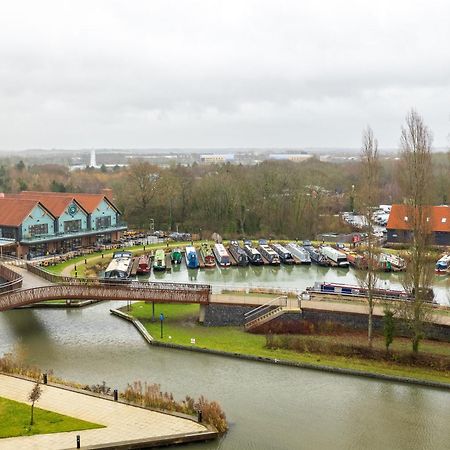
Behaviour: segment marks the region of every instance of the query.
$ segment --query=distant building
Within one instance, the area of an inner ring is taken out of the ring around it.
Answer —
[[[269,159],[274,160],[288,160],[294,162],[302,162],[309,159],[313,157],[313,155],[309,154],[299,153],[297,154],[282,153],[278,154],[271,154],[269,155]]]
[[[397,204],[392,206],[387,225],[387,241],[391,243],[405,243],[411,241],[412,236],[410,210],[407,205]],[[450,245],[450,208],[447,206],[429,206],[429,217],[425,218],[430,224],[430,231],[433,237],[432,242],[437,245]]]
[[[205,164],[218,164],[223,163],[230,162],[234,161],[236,155],[232,154],[202,154],[204,155],[200,155],[200,161]]]
[[[101,194],[64,193],[24,191],[18,194],[7,194],[0,195],[0,238],[13,240],[14,244],[12,251],[19,257],[26,257],[30,258],[50,254],[64,253],[79,248],[117,241],[127,226],[120,221],[121,213],[111,200],[111,190],[106,189]]]

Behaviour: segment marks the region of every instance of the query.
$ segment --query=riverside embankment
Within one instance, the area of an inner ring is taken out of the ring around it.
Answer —
[[[218,400],[226,412],[230,425],[230,430],[220,443],[221,449],[292,449],[301,446],[315,450],[325,448],[346,449],[351,448],[446,449],[450,438],[447,419],[450,415],[449,394],[445,391],[384,381],[373,380],[240,360],[198,353],[175,351],[148,345],[130,324],[109,314],[109,309],[124,306],[119,302],[98,304],[77,310],[16,310],[0,314],[0,353],[12,350],[17,342],[26,361],[45,369],[53,368],[59,376],[88,384],[101,383],[104,379],[108,385],[123,389],[130,380],[138,379],[161,383],[164,390],[172,391],[178,398],[188,393],[194,396],[204,395]],[[189,445],[189,449],[211,449],[217,447],[217,443]],[[362,425],[371,422],[371,428]]]

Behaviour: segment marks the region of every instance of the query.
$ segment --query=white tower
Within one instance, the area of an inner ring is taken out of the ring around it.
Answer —
[[[95,148],[91,150],[90,158],[90,162],[89,167],[93,167],[93,168],[97,167],[96,160]]]

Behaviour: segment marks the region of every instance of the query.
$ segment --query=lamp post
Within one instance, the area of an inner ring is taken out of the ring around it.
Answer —
[[[163,339],[163,329],[164,315],[162,312],[160,315],[160,338]]]

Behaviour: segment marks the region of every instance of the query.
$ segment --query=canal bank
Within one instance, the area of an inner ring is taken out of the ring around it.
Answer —
[[[450,379],[448,382],[422,378],[411,369],[411,376],[391,375],[382,372],[383,368],[377,368],[372,365],[372,370],[363,370],[354,368],[340,367],[340,361],[334,361],[334,366],[303,361],[295,360],[301,358],[300,354],[291,354],[291,359],[286,359],[279,355],[278,357],[259,354],[252,354],[242,353],[238,351],[228,351],[198,346],[194,337],[189,345],[184,345],[172,342],[166,342],[152,336],[148,331],[142,322],[133,316],[123,311],[115,309],[110,309],[111,313],[133,324],[148,344],[167,348],[191,352],[199,352],[219,356],[280,365],[305,369],[316,370],[343,375],[360,376],[368,378],[405,383],[415,384],[428,387],[432,387],[450,390]],[[322,359],[326,359],[326,355],[312,354],[311,356],[318,361]],[[250,335],[242,332],[242,340],[247,339]],[[352,362],[348,360],[344,364],[352,366]],[[408,367],[402,367],[403,371],[408,371]],[[191,334],[195,335],[194,329]],[[345,362],[341,361],[341,365]]]
[[[99,304],[76,310],[15,310],[0,314],[0,353],[10,352],[18,341],[25,361],[46,370],[52,368],[58,376],[68,379],[75,379],[87,384],[105,383],[124,389],[130,380],[144,380],[161,383],[163,390],[172,391],[178,398],[188,393],[193,396],[203,395],[218,400],[227,413],[230,430],[219,442],[188,445],[185,450],[211,450],[219,447],[223,450],[263,450],[305,448],[314,450],[359,448],[412,450],[427,448],[446,449],[450,438],[448,424],[450,413],[450,395],[444,390],[334,374],[196,353],[170,352],[165,349],[148,345],[130,324],[109,314],[109,309],[124,305],[119,302]]]

